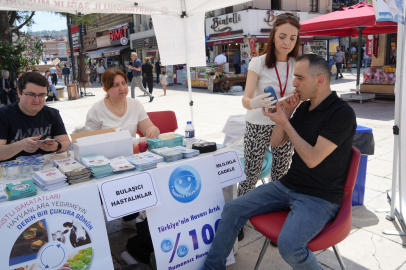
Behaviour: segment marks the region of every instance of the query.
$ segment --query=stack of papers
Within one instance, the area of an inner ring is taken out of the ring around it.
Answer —
[[[6,192],[8,195],[8,201],[34,196],[37,194],[37,190],[32,180],[27,180],[16,183],[12,183],[6,184]]]
[[[3,184],[0,184],[0,203],[6,201],[7,201],[7,196],[5,192]]]
[[[161,156],[164,157],[164,161],[167,162],[171,162],[179,160],[183,158],[183,156],[181,152],[177,150],[172,149],[167,147],[162,147],[164,148],[159,148],[151,150],[152,152]]]
[[[79,183],[91,180],[91,176],[92,176],[91,170],[87,168],[73,158],[64,158],[66,159],[58,160],[54,160],[54,165],[58,168],[60,172],[66,176],[67,176],[67,180],[69,184],[72,184]]]
[[[134,157],[137,156],[148,158],[153,160],[157,163],[164,162],[164,157],[161,156],[148,151],[145,152],[133,155]]]
[[[70,185],[66,182],[67,178],[67,177],[61,173],[58,169],[53,167],[53,168],[48,169],[35,172],[32,176],[32,179],[35,183],[37,185],[43,190],[49,191],[52,190],[58,189]]]
[[[99,178],[108,176],[114,174],[113,168],[112,168],[110,164],[110,160],[109,160],[102,155],[93,155],[95,156],[90,156],[81,158],[81,160],[82,164],[89,168],[92,172],[93,177],[95,178]]]
[[[114,173],[122,173],[128,171],[137,169],[136,168],[136,167],[130,163],[127,159],[122,156],[117,158],[112,159],[110,165],[112,166]]]
[[[176,146],[171,148],[179,151],[183,154],[183,158],[188,159],[186,158],[191,158],[199,155],[200,153],[200,151],[195,149],[192,149],[180,146]]]
[[[143,171],[151,169],[156,168],[157,164],[154,160],[138,155],[140,154],[136,154],[129,157],[127,157],[127,160],[133,164],[134,164],[135,167],[137,171]]]

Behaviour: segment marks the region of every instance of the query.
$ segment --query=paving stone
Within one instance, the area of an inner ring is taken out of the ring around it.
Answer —
[[[238,250],[242,249],[241,248],[246,246],[253,242],[254,242],[263,237],[263,235],[256,230],[254,228],[247,225],[245,225],[244,228],[244,239],[238,242],[239,245]],[[252,224],[251,225],[252,227]]]
[[[374,159],[369,161],[368,160],[367,169],[367,173],[370,174],[383,177],[387,176],[387,175],[392,173],[392,162],[381,160]]]
[[[127,240],[132,237],[136,235],[136,230],[130,229],[124,229],[120,231],[115,233],[113,233],[108,235],[110,245],[110,249],[114,256],[119,260],[121,259],[121,253],[126,250],[126,248]]]
[[[373,190],[381,192],[385,192],[391,189],[392,187],[392,180],[387,178],[377,176],[368,174],[366,176],[366,182],[365,184],[367,188]]]

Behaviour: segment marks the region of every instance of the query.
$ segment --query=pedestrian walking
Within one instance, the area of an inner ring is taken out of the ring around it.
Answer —
[[[157,84],[160,83],[161,65],[160,67],[161,64],[159,58],[155,64],[155,69],[157,76]]]
[[[162,85],[164,93],[165,96],[166,94],[166,89],[168,82],[168,77],[166,76],[166,72],[164,71],[163,70],[160,82],[161,86]]]
[[[57,94],[55,85],[51,83],[52,79],[52,76],[49,70],[47,70],[46,72],[45,70],[45,75],[44,75],[47,79],[49,83],[48,91],[51,90],[53,94],[52,96],[48,95],[48,99],[47,97],[46,101],[59,101],[58,97],[57,99]]]
[[[64,69],[63,67],[62,72],[64,79],[64,81],[65,85],[69,84],[69,80],[70,70],[67,66],[68,65],[64,64]]]
[[[50,69],[49,69],[51,76],[51,77],[52,82],[50,82],[56,86],[58,82],[57,74],[57,70],[55,66],[56,65],[52,65]]]
[[[370,58],[366,53],[366,47],[365,45],[362,47],[363,51],[363,66],[365,69],[368,65],[368,61],[369,63]]]
[[[0,85],[1,104],[7,105],[7,95],[10,102],[11,103],[17,102],[16,101],[16,96],[14,86],[12,81],[10,77],[10,72],[6,70],[3,70],[1,74]]]
[[[141,72],[142,65],[141,61],[138,58],[137,53],[133,52],[131,54],[131,58],[132,60],[127,67],[128,68],[132,70],[132,74],[133,76],[131,84],[131,97],[135,99],[135,95],[134,91],[136,84],[140,89],[140,90],[146,94],[150,97],[150,102],[152,102],[154,98],[144,87],[142,81],[142,70]]]
[[[341,51],[341,47],[339,46],[337,46],[336,49],[337,49],[337,53],[334,54],[334,58],[336,61],[336,65],[337,69],[336,78],[335,77],[336,81],[338,78],[343,78],[342,72],[343,64],[344,62],[345,64],[345,56],[344,52]],[[340,72],[340,77],[338,77],[338,75]]]
[[[97,68],[96,69],[99,79],[100,84],[102,84],[102,79],[101,81],[102,76],[105,71],[105,68],[100,64],[102,63],[99,63]]]
[[[152,94],[153,90],[153,67],[151,63],[151,61],[149,57],[147,57],[145,58],[145,62],[142,66],[143,85],[146,90],[147,84],[148,84],[149,93]]]

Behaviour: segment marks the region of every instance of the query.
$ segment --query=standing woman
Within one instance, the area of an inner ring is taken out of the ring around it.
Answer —
[[[145,62],[142,66],[143,85],[146,90],[146,84],[148,84],[148,89],[150,94],[152,94],[153,90],[153,67],[152,65],[149,57],[147,57],[145,58]]]
[[[12,103],[16,102],[16,96],[15,92],[14,85],[10,77],[10,72],[4,69],[1,73],[0,84],[0,90],[1,104],[7,105],[7,94],[10,101],[10,103]]]
[[[246,88],[242,102],[247,111],[245,118],[246,122],[246,129],[244,137],[244,152],[245,172],[247,180],[239,184],[238,191],[238,196],[242,196],[255,187],[260,175],[265,155],[270,145],[270,139],[275,123],[262,114],[262,108],[271,108],[275,101],[271,101],[268,94],[264,94],[264,89],[269,86],[273,87],[278,99],[288,95],[294,91],[293,82],[293,73],[300,46],[299,31],[301,27],[299,23],[299,18],[290,13],[285,13],[277,16],[274,26],[269,37],[266,49],[261,56],[253,58],[249,64]],[[279,147],[271,147],[272,157],[271,181],[279,180],[287,172],[290,165],[293,152],[293,145],[289,139],[285,144]],[[240,232],[239,238],[243,237]]]

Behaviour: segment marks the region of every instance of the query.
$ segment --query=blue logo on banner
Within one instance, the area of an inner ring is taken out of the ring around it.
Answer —
[[[192,201],[197,198],[200,192],[202,183],[201,178],[197,170],[190,166],[186,165],[182,165],[175,169],[172,173],[169,180],[169,188],[170,192],[174,199],[182,203],[188,203]]]
[[[161,244],[161,250],[166,253],[172,250],[173,246],[173,242],[172,239],[168,238],[167,238],[163,240]]]
[[[183,257],[187,255],[189,251],[188,245],[184,244],[182,244],[182,246],[181,244],[177,250],[177,254],[179,257]]]

